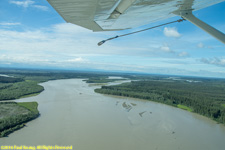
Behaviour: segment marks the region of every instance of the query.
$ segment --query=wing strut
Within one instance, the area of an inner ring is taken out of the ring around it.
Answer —
[[[117,36],[104,40],[98,43],[98,46],[100,46],[106,42],[107,41],[115,39],[121,37],[126,36],[137,33],[149,30],[155,28],[163,26],[174,23],[179,22],[181,22],[185,20],[186,19],[180,19],[175,21],[174,21],[163,24],[156,26],[151,27],[146,29],[141,30],[129,33]]]
[[[202,21],[195,17],[192,13],[192,11],[188,10],[190,11],[181,11],[180,14],[177,15],[179,15],[185,19],[189,21],[203,30],[213,36],[220,41],[225,44],[225,34],[216,29]]]

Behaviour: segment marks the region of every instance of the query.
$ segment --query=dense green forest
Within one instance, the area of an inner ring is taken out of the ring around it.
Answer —
[[[125,79],[109,79],[108,76],[104,76],[98,77],[99,76],[95,77],[89,77],[89,79],[83,81],[86,81],[86,83],[104,83],[113,82],[123,80]]]
[[[225,80],[219,79],[194,78],[189,79],[183,78],[167,78],[155,78],[152,80],[133,81],[130,83],[124,83],[120,85],[110,86],[104,86],[100,89],[96,89],[95,92],[114,95],[138,98],[154,101],[162,103],[189,110],[197,113],[211,118],[221,123],[225,124]]]
[[[0,76],[0,83],[12,83],[25,81],[21,78],[17,78],[11,77]]]
[[[2,137],[6,136],[14,131],[19,129],[25,126],[24,122],[25,123],[38,117],[39,115],[39,113],[37,109],[38,105],[37,102],[25,102],[21,103],[11,102],[0,102],[0,137]]]
[[[43,87],[37,84],[37,82],[33,81],[25,81],[21,82],[11,83],[5,84],[1,84],[0,82],[0,101],[2,100],[6,100],[17,99],[23,96],[41,92],[45,89]]]

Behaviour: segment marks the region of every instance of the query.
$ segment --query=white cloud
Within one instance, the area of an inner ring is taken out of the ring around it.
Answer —
[[[32,7],[45,11],[48,11],[48,7],[40,5],[33,5]]]
[[[40,5],[34,5],[35,3],[35,1],[31,0],[26,0],[20,1],[16,0],[13,0],[9,1],[9,3],[14,4],[18,6],[20,6],[26,8],[30,7],[45,11],[49,10],[48,9],[48,7]]]
[[[186,57],[190,55],[186,52],[182,52],[177,55],[180,57]]]
[[[165,52],[171,52],[170,48],[167,46],[162,46],[160,49]]]
[[[175,57],[178,57],[176,56],[181,57],[186,57],[190,55],[186,52],[179,52],[172,50],[171,51],[170,45],[169,47],[167,43],[164,43],[164,45],[160,47],[161,52],[162,52],[166,53],[171,54]]]
[[[197,44],[197,47],[201,49],[203,48],[208,49],[213,49],[213,47],[211,46],[207,46],[201,42]]]
[[[67,60],[69,61],[67,62],[84,62],[88,61],[80,57],[77,58]]]
[[[203,43],[200,43],[196,46],[199,48],[204,48],[205,47]]]
[[[0,25],[3,26],[14,26],[21,25],[21,23],[15,22],[16,23],[8,22],[1,22]]]
[[[208,58],[202,58],[200,61],[206,64],[216,65],[217,66],[221,67],[225,67],[225,59],[223,58],[213,57],[215,58],[211,58],[207,59]]]
[[[88,57],[94,57],[98,55],[125,53],[128,53],[124,51],[133,51],[132,47],[126,50],[126,47],[119,47],[111,46],[110,43],[101,47],[98,47],[97,44],[100,40],[105,39],[107,35],[107,32],[101,33],[95,33],[91,31],[72,24],[63,23],[52,26],[48,28],[44,28],[36,30],[32,30],[18,31],[7,29],[0,29],[0,55],[1,56],[0,60],[2,65],[4,62],[11,63],[18,63],[43,65],[45,64],[47,65],[58,66],[77,67],[70,64],[77,64],[77,66],[85,64],[89,62]],[[93,67],[92,63],[89,65]]]
[[[174,28],[166,27],[164,29],[164,35],[168,37],[173,37],[177,38],[181,36],[181,35],[177,30],[177,28],[173,27]]]
[[[164,45],[160,47],[160,50],[167,53],[174,53],[174,51],[170,49],[170,47],[166,44],[164,44]]]
[[[81,35],[85,34],[89,34],[93,33],[93,32],[89,30],[73,24],[69,23],[60,23],[62,24],[57,24],[53,25],[53,30],[57,33],[72,35],[79,34],[83,34]]]
[[[19,1],[11,0],[10,3],[13,4],[27,8],[28,7],[35,3],[35,2],[31,0],[27,0]]]

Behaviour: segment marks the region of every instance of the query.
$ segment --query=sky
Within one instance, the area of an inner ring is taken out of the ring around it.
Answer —
[[[10,68],[11,67],[30,68],[82,70],[98,70],[118,72],[130,72],[156,74],[162,74],[209,77],[219,77],[225,78],[225,45],[187,21],[166,26],[145,32],[129,36],[120,38],[110,41],[99,47],[97,43],[105,39],[118,35],[123,34],[179,19],[179,17],[172,18],[140,27],[131,30],[107,32],[94,32],[70,23],[66,23],[62,18],[51,6],[46,0],[0,0],[0,67]],[[217,4],[194,12],[194,15],[221,31],[225,33],[225,2]]]

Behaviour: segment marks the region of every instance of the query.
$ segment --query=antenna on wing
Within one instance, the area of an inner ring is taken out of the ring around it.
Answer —
[[[174,21],[163,24],[156,26],[155,26],[141,30],[129,33],[121,35],[116,36],[105,40],[99,42],[98,45],[99,46],[100,46],[106,42],[107,41],[115,39],[120,37],[127,36],[133,34],[134,34],[145,31],[155,28],[163,26],[174,23],[179,22],[185,21],[185,19],[184,18]]]
[[[116,36],[102,41],[98,43],[98,46],[101,46],[103,44],[107,41],[115,39],[121,36],[120,34],[120,36]]]

